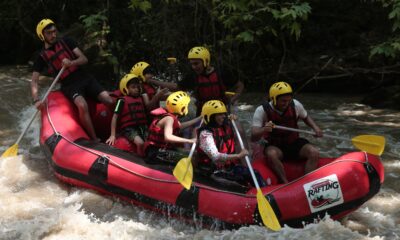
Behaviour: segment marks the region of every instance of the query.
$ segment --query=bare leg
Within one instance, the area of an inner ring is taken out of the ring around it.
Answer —
[[[138,136],[137,135],[134,139],[134,143],[136,146],[137,151],[138,155],[143,156],[144,156],[144,150],[143,148],[144,142],[142,138]]]
[[[97,140],[96,134],[93,126],[89,112],[88,105],[85,99],[81,96],[77,96],[74,100],[74,103],[78,109],[80,122],[83,126],[89,136],[92,140]]]
[[[301,149],[299,155],[302,158],[308,159],[307,160],[305,167],[305,174],[310,172],[316,169],[318,165],[319,157],[319,152],[317,148],[310,144],[305,144]]]
[[[265,153],[266,157],[267,157],[270,164],[269,164],[272,169],[278,177],[282,182],[283,183],[288,183],[284,169],[283,163],[282,163],[281,159],[283,158],[283,154],[281,150],[279,148],[272,146],[270,146],[266,148]]]
[[[102,91],[98,96],[98,100],[102,102],[103,103],[108,106],[112,106],[114,103],[114,99],[111,97],[110,96],[108,92],[106,91]]]

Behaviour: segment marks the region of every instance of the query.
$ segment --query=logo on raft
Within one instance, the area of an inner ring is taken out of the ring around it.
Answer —
[[[331,175],[303,185],[304,190],[309,204],[310,209],[312,213],[320,211],[343,203],[343,197],[340,185],[336,174]]]

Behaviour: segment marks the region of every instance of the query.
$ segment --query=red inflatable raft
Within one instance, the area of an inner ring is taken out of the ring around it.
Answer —
[[[137,205],[185,219],[201,221],[206,225],[221,223],[223,227],[229,228],[262,223],[257,208],[256,189],[214,180],[195,172],[192,188],[186,191],[176,180],[172,174],[173,166],[163,165],[147,165],[140,156],[104,144],[89,141],[87,135],[80,125],[75,107],[59,92],[53,92],[48,97],[47,105],[42,112],[40,143],[49,158],[56,176],[62,181],[77,186],[96,190],[102,193],[118,197]],[[355,210],[377,193],[384,179],[384,169],[378,157],[361,152],[352,152],[335,159],[321,159],[317,170],[302,177],[304,170],[303,163],[291,162],[285,164],[285,169],[291,182],[287,184],[277,184],[277,178],[267,167],[262,156],[255,155],[254,167],[272,184],[261,189],[270,203],[282,226],[286,224],[295,228],[324,217],[327,213],[334,219],[338,219]],[[112,111],[99,104],[93,108],[92,116],[98,131],[103,138],[108,137]],[[124,139],[120,139],[118,145],[126,150],[132,147]]]

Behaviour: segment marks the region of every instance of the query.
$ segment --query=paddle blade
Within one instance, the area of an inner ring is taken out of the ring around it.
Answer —
[[[383,136],[373,135],[360,135],[353,138],[352,137],[352,142],[355,147],[361,150],[371,154],[379,156],[383,153],[385,146],[385,139]]]
[[[177,164],[174,169],[173,172],[173,174],[178,181],[188,190],[190,189],[192,183],[193,175],[193,167],[191,162],[191,158],[182,158]]]
[[[1,156],[1,158],[12,157],[17,156],[18,150],[18,144],[15,144],[13,145],[4,152]]]
[[[278,231],[281,230],[281,226],[270,204],[263,194],[260,188],[257,191],[257,200],[259,212],[263,221],[264,225],[274,231]]]

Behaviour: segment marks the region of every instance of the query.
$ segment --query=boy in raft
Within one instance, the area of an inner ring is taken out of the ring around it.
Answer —
[[[156,109],[150,112],[154,120],[153,120],[149,128],[149,135],[145,144],[146,163],[167,163],[174,164],[182,158],[187,157],[187,153],[179,152],[177,150],[177,145],[187,143],[192,144],[196,142],[196,138],[189,139],[180,137],[178,136],[180,130],[193,125],[200,121],[201,117],[200,116],[191,120],[181,123],[178,118],[187,115],[190,98],[186,92],[178,91],[169,95],[166,101],[166,109],[162,108]]]
[[[198,168],[202,169],[211,174],[212,177],[222,178],[230,180],[246,186],[253,184],[249,169],[245,165],[244,157],[249,154],[248,153],[247,149],[243,149],[238,153],[236,153],[235,142],[235,135],[232,127],[227,115],[227,109],[224,103],[219,100],[210,100],[203,105],[201,115],[203,118],[204,125],[198,130],[199,142],[197,149],[197,159]],[[260,174],[255,172],[257,178],[260,185],[262,186],[266,185]]]
[[[158,85],[156,84],[160,81],[153,80],[155,70],[146,62],[141,61],[135,64],[131,69],[130,73],[134,74],[140,77],[142,82],[143,92],[144,92],[143,96],[145,103],[151,108],[149,109],[154,109],[160,107],[159,103],[167,98],[170,93],[168,88],[162,88],[158,89]]]
[[[139,155],[143,155],[143,145],[148,133],[147,120],[146,105],[141,94],[142,90],[139,77],[134,74],[127,74],[120,80],[120,90],[123,95],[122,97],[118,98],[111,123],[111,135],[106,141],[107,144],[112,145],[115,143],[117,126],[118,126],[118,131],[130,141],[135,144]]]

